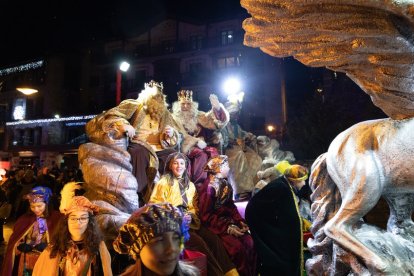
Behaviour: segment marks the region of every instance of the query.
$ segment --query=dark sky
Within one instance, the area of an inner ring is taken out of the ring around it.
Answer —
[[[48,1],[40,0],[36,1],[0,0],[0,66],[12,64],[26,59],[30,59],[33,55],[79,47],[78,45],[110,37],[126,36],[138,27],[149,20],[168,14],[175,14],[181,16],[189,16],[201,19],[208,18],[223,17],[236,13],[246,13],[237,0],[210,0],[206,1],[190,0],[123,0],[113,1],[79,0]]]

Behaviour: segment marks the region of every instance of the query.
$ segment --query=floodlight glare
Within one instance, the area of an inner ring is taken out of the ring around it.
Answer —
[[[234,78],[230,78],[226,80],[223,85],[223,90],[228,94],[233,94],[239,92],[241,89],[241,84],[239,80],[240,79]]]
[[[128,62],[125,61],[121,62],[121,63],[119,67],[120,70],[124,72],[128,71],[128,70],[130,66],[130,64]]]

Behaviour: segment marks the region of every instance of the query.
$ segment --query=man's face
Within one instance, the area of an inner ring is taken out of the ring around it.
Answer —
[[[183,112],[190,111],[191,109],[191,107],[192,103],[187,101],[183,101],[185,102],[181,102],[181,111]]]

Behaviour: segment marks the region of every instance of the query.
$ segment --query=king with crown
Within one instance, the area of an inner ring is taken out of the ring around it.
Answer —
[[[137,99],[127,99],[123,101],[117,106],[105,112],[101,115],[99,120],[100,128],[116,128],[118,133],[125,133],[129,138],[129,144],[127,149],[131,156],[132,170],[132,174],[136,177],[138,185],[138,192],[146,202],[152,191],[153,182],[157,175],[163,173],[165,159],[171,153],[179,150],[180,143],[188,137],[181,125],[177,123],[167,108],[166,97],[163,91],[163,85],[154,81],[145,84],[145,89],[140,92]],[[94,141],[94,133],[88,129],[93,129],[96,133],[97,128],[87,127],[87,135]]]
[[[219,101],[216,95],[212,94],[210,96],[211,110],[207,112],[198,111],[198,102],[192,100],[193,92],[189,90],[182,90],[177,93],[178,101],[174,102],[172,107],[174,119],[182,125],[185,130],[190,137],[186,137],[182,145],[182,150],[189,158],[191,162],[191,179],[194,184],[202,184],[207,177],[207,175],[203,168],[209,158],[218,155],[222,145],[222,138],[220,130],[226,126],[230,118],[229,114],[224,107]]]

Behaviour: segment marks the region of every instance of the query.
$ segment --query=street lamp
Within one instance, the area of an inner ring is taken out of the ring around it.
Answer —
[[[117,68],[116,86],[116,103],[117,105],[120,103],[121,99],[121,88],[122,76],[122,72],[127,72],[130,66],[129,62],[123,61],[120,64],[118,70]]]
[[[33,88],[27,87],[18,87],[15,89],[22,93],[26,95],[30,95],[34,94],[38,92],[38,90]]]

